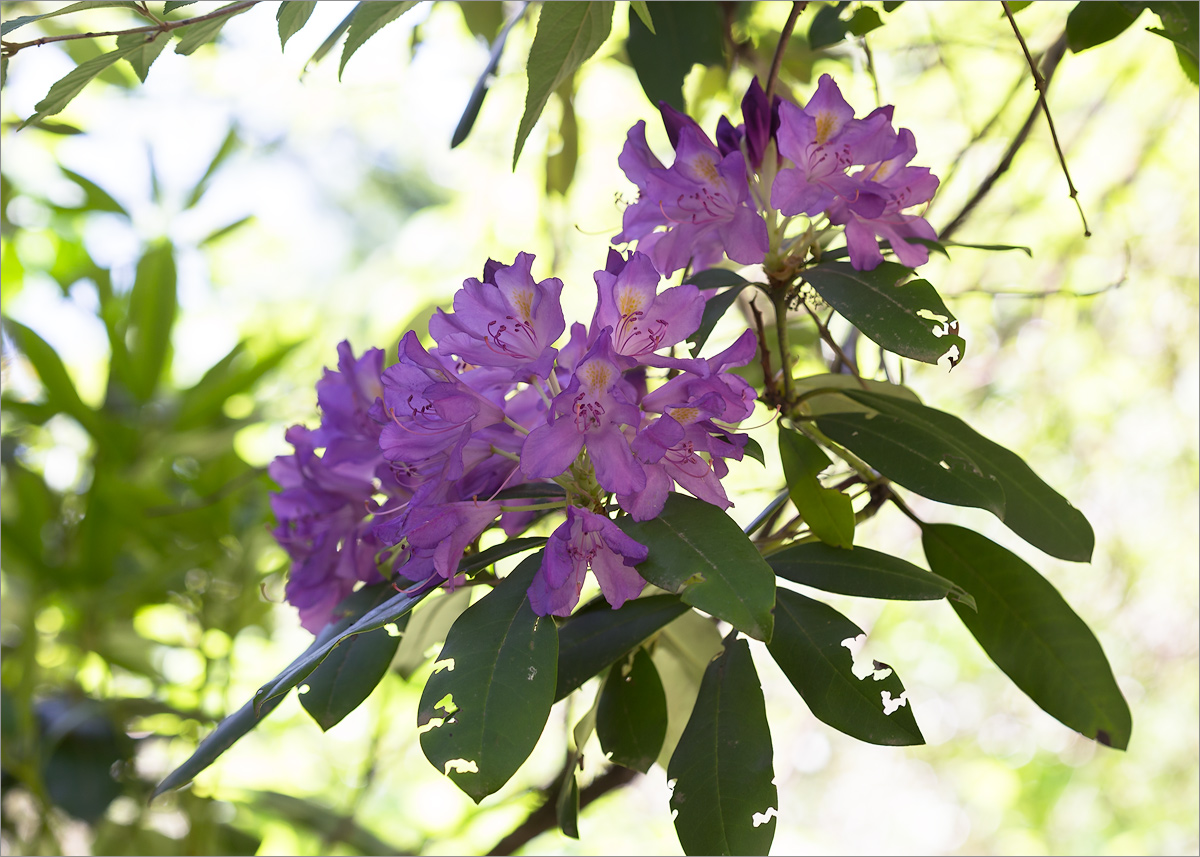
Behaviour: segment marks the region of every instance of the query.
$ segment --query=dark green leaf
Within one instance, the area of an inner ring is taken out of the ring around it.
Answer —
[[[864,6],[857,9],[847,22],[847,29],[850,34],[861,37],[882,26],[882,21],[877,12],[869,7]]]
[[[873,341],[894,353],[934,365],[947,353],[953,367],[965,354],[965,340],[959,336],[957,322],[933,287],[923,279],[897,285],[901,279],[911,274],[911,270],[894,262],[883,262],[871,271],[857,271],[849,263],[826,262],[803,271],[803,276],[829,304]]]
[[[1148,32],[1161,36],[1174,43],[1180,56],[1180,63],[1192,79],[1192,72],[1200,61],[1200,5],[1192,2],[1170,2],[1159,0],[1145,4],[1160,18],[1163,28],[1148,28]]]
[[[254,728],[282,702],[283,697],[277,697],[256,708],[253,700],[245,704],[236,712],[223,720],[199,745],[191,757],[162,780],[153,791],[151,800],[167,791],[177,788],[189,782],[212,763],[239,739]]]
[[[943,247],[958,247],[1000,252],[1001,251],[1018,250],[1024,253],[1032,259],[1033,253],[1032,249],[1026,246],[1017,245],[961,243],[951,241],[941,242]],[[934,242],[922,242],[928,244]]]
[[[460,0],[457,5],[469,30],[473,35],[490,43],[497,34],[504,21],[504,14],[503,3],[498,0]]]
[[[589,679],[641,644],[660,629],[689,610],[675,595],[655,595],[627,602],[618,610],[611,610],[603,599],[598,599],[566,620],[559,629],[559,656],[555,701],[561,700]]]
[[[793,546],[769,557],[767,561],[776,574],[789,580],[826,591],[853,596],[895,600],[936,600],[946,597],[959,601],[973,608],[975,603],[971,595],[953,582],[896,557],[859,546],[848,550],[813,542]]]
[[[789,492],[785,488],[768,504],[750,524],[742,529],[748,536],[753,534],[771,519],[771,518],[789,498]]]
[[[730,633],[723,654],[708,665],[693,711],[668,766],[668,779],[676,780],[670,801],[679,840],[686,854],[767,854],[775,833],[778,797],[773,780],[773,751],[762,691],[747,642]]]
[[[576,772],[576,766],[572,765],[565,773],[563,782],[560,787],[555,806],[557,824],[563,835],[578,840],[579,790]]]
[[[829,458],[812,440],[780,423],[778,427],[780,457],[786,481],[792,501],[813,534],[829,545],[848,549],[854,545],[855,515],[850,497],[839,490],[822,486],[818,478],[819,474],[833,464]]]
[[[501,57],[508,36],[512,28],[524,15],[528,5],[524,3],[520,9],[507,23],[492,44],[488,63],[478,79],[452,137],[451,148],[455,148],[464,141],[469,134],[475,122]],[[489,5],[484,2],[459,3],[466,17],[468,7],[472,8]]]
[[[885,0],[883,7],[885,13],[891,13],[904,4],[904,0]]]
[[[611,762],[646,773],[655,761],[662,748],[667,726],[667,703],[662,683],[650,655],[638,647],[630,663],[618,663],[611,669],[599,697],[597,712],[596,730],[602,748]]]
[[[1068,46],[1073,52],[1077,53],[1108,41],[1119,35],[1130,26],[1141,11],[1141,8],[1131,9],[1124,3],[1078,2],[1068,15],[1066,26]]]
[[[442,596],[429,599],[412,614],[403,633],[399,648],[391,666],[407,681],[428,659],[427,652],[432,645],[443,643],[450,628],[461,614],[470,605],[472,588],[461,588]]]
[[[695,357],[703,347],[711,333],[720,319],[734,302],[740,292],[750,284],[742,283],[710,297],[706,302],[699,328],[686,340],[692,343],[691,356]]]
[[[848,397],[870,406],[882,415],[902,420],[929,438],[942,438],[946,449],[956,448],[988,478],[1000,485],[1005,498],[1002,513],[997,514],[1008,527],[1027,541],[1045,552],[1062,559],[1081,562],[1089,561],[1094,547],[1094,533],[1085,516],[1060,494],[1040,479],[1019,456],[976,432],[956,417],[920,404],[891,397],[885,398],[865,392],[847,392]]]
[[[641,21],[650,32],[652,34],[656,34],[655,27],[646,0],[631,0],[631,7]]]
[[[128,217],[128,213],[109,193],[86,177],[60,166],[61,172],[84,192],[85,198],[83,209],[89,211],[101,211],[118,213]]]
[[[159,32],[149,34],[143,33],[125,34],[117,38],[117,49],[122,50],[130,48],[136,49],[125,57],[129,62],[141,82],[145,82],[150,67],[170,41],[170,36]]]
[[[108,52],[82,63],[55,83],[44,98],[35,105],[35,114],[27,119],[19,126],[18,130],[60,112],[94,79],[115,62],[141,50],[140,46],[134,45]]]
[[[514,170],[526,139],[542,112],[551,93],[572,76],[578,68],[598,50],[610,33],[614,4],[611,0],[586,0],[581,2],[543,4],[527,65],[528,88],[524,113],[518,128],[513,161]]]
[[[719,268],[711,268],[693,274],[682,282],[695,285],[701,290],[712,289],[729,286],[738,286],[749,282],[736,273],[727,269]]]
[[[180,39],[175,51],[179,55],[189,55],[193,53],[200,47],[216,39],[220,31],[230,18],[244,12],[253,7],[247,6],[214,18],[185,26],[175,31]],[[215,11],[220,12],[237,4],[231,3]]]
[[[868,379],[859,379],[852,375],[826,373],[798,379],[793,383],[793,390],[798,396],[816,390],[825,390],[821,394],[805,399],[802,405],[806,413],[816,416],[829,413],[844,413],[855,412],[872,413],[875,409],[862,405],[834,390],[855,390],[864,389],[884,395],[895,396],[920,403],[919,396],[909,388],[883,381]]]
[[[499,560],[511,556],[540,547],[546,542],[546,537],[524,537],[505,541],[477,553],[465,556],[461,561],[457,569],[458,573],[470,575],[489,567]]]
[[[636,568],[645,579],[665,590],[679,594],[683,601],[727,622],[756,639],[768,641],[771,637],[775,585],[773,573],[749,539],[725,512],[701,500],[671,492],[661,515],[649,521],[637,522],[628,517],[618,518],[617,523],[628,535],[649,548],[649,557]]]
[[[324,731],[328,731],[365,700],[385,675],[400,642],[400,636],[391,636],[386,628],[379,629],[352,637],[333,649],[305,680],[308,690],[300,695],[300,703]],[[360,589],[344,599],[335,611],[334,616],[359,616],[383,602],[394,590],[387,582]],[[404,625],[410,618],[406,615],[397,620],[397,625]]]
[[[759,443],[753,438],[748,438],[747,443],[743,451],[744,455],[757,461],[765,466],[765,455]]]
[[[338,75],[339,81],[349,59],[369,39],[385,26],[398,18],[410,9],[417,5],[417,0],[378,0],[380,1],[359,4],[350,23],[340,62]]]
[[[150,248],[138,262],[135,281],[130,298],[129,338],[132,376],[130,380],[131,391],[141,401],[147,401],[152,397],[169,362],[170,336],[177,310],[176,271],[173,247],[168,243],[160,243]]]
[[[101,8],[135,8],[134,0],[82,0],[82,2],[71,3],[42,14],[22,16],[4,22],[0,27],[0,35],[5,35],[18,28],[34,21],[50,18],[85,10]]]
[[[277,12],[278,31],[281,43],[281,49],[285,49],[287,41],[307,23],[316,6],[315,0],[283,0]]]
[[[863,633],[858,626],[829,606],[789,590],[781,589],[777,592],[776,635],[768,646],[769,652],[817,718],[836,729],[865,742],[882,745],[905,746],[925,743],[907,701],[906,691],[893,669],[876,680],[874,673],[861,679],[853,673],[853,655],[844,642],[856,640]]]
[[[434,767],[448,776],[476,803],[501,788],[523,763],[538,741],[553,703],[558,651],[557,629],[551,617],[538,617],[530,606],[526,592],[541,563],[540,553],[526,559],[488,594],[466,610],[452,628],[421,697],[418,714],[421,747]]]
[[[1071,728],[1103,744],[1123,750],[1127,747],[1132,727],[1131,715],[1102,649],[1092,632],[1049,582],[1017,556],[976,532],[948,524],[930,524],[922,526],[924,550],[931,568],[972,592],[976,596],[977,612],[952,603],[956,613],[991,658],[1041,708]]]
[[[683,82],[693,65],[722,65],[724,61],[724,41],[722,15],[717,5],[706,2],[656,2],[648,4],[657,23],[653,33],[631,5],[629,19],[629,34],[626,50],[644,91],[652,106],[664,102],[681,111],[685,110],[682,88]]]
[[[816,50],[836,44],[843,40],[849,31],[847,23],[840,18],[841,11],[847,6],[849,2],[840,2],[835,5],[828,5],[821,8],[814,17],[808,32],[808,41],[811,49]]]

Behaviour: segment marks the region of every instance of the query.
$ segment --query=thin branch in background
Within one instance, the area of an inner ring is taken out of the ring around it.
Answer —
[[[1045,95],[1047,81],[1042,77],[1013,16],[1008,0],[999,0],[1024,53],[1033,76],[1040,104],[1045,114],[1051,135],[1069,190],[1069,195],[1076,205],[1083,223],[1085,238],[1091,235],[1082,206],[1079,201],[1077,192],[1070,177],[1065,157],[1062,150]]]
[[[785,51],[794,29],[797,19],[807,6],[807,0],[800,0],[800,2],[794,2],[788,18],[780,34],[768,76],[765,92],[767,103],[770,104],[774,91]]]
[[[756,304],[757,294],[750,302],[749,307],[753,315],[759,344],[761,368],[764,376],[764,402],[773,407],[778,407],[780,402],[778,389],[776,385],[770,361],[770,353],[767,343],[765,328],[763,317]]]
[[[839,361],[851,369],[853,375],[863,389],[867,389],[866,383],[859,373],[856,362],[850,360],[833,337],[828,328],[827,323],[823,321],[805,300],[801,300],[801,304],[815,322],[821,339],[829,346]]]
[[[876,108],[881,107],[883,103],[880,86],[873,59],[873,55],[868,43],[866,35],[863,35],[860,39],[866,62],[866,68],[873,85],[876,101]]]

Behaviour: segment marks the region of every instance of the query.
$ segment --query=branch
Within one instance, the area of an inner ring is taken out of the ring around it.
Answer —
[[[24,48],[64,41],[144,33],[166,33],[179,28],[237,13],[256,5],[262,0],[243,0],[204,15],[177,21],[165,21],[152,25],[113,31],[78,33],[44,37],[26,42],[0,42],[0,53],[7,57],[11,57]]]
[[[785,51],[799,16],[807,6],[807,0],[802,0],[798,2],[794,2],[788,18],[781,32],[776,48],[765,89],[765,94],[768,105],[770,105]]]

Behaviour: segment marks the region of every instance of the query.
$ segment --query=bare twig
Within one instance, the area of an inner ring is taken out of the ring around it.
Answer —
[[[766,83],[765,90],[766,99],[769,105],[773,95],[785,51],[799,16],[807,6],[807,0],[800,0],[800,2],[794,2],[788,18],[781,31]]]
[[[761,368],[764,376],[764,400],[770,407],[778,407],[780,403],[779,395],[771,365],[763,317],[756,304],[757,295],[751,299],[749,306],[755,323],[757,337],[759,342]]]
[[[841,363],[849,367],[861,387],[867,389],[866,383],[859,373],[857,367],[857,362],[852,360],[847,356],[833,337],[828,328],[827,324],[823,322],[807,301],[801,301],[802,305],[815,322],[821,339],[829,346]]]
[[[1013,16],[1008,0],[999,0],[1024,53],[1033,76],[1040,104],[1045,114],[1051,135],[1069,190],[1069,196],[1076,204],[1083,224],[1085,238],[1091,235],[1082,206],[1079,201],[1077,191],[1071,180],[1066,161],[1056,131],[1045,94],[1047,82],[1041,75]]]

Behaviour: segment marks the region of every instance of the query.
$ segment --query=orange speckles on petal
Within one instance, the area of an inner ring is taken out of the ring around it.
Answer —
[[[824,110],[819,112],[816,117],[816,141],[820,144],[824,144],[840,130],[840,124],[836,115],[832,111]]]

